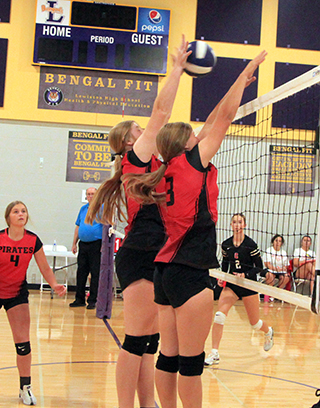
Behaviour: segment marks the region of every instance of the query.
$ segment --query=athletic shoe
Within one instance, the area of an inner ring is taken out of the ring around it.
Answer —
[[[35,397],[33,394],[31,387],[31,385],[25,385],[24,387],[23,385],[23,390],[20,389],[19,392],[19,398],[21,398],[23,403],[26,405],[36,405],[37,402]]]
[[[219,364],[219,354],[217,350],[212,350],[211,352],[205,360],[204,362],[204,366],[206,367],[214,365]]]
[[[95,309],[96,307],[95,303],[89,303],[86,308],[89,309]]]
[[[87,305],[84,303],[82,303],[77,300],[75,300],[75,301],[69,304],[69,307],[82,307]]]
[[[320,408],[320,399],[319,402],[313,405],[312,408]],[[320,389],[318,389],[317,391],[316,389],[315,395],[318,397],[320,397]]]
[[[270,327],[268,332],[269,333],[265,334],[265,338],[264,347],[263,347],[265,351],[269,351],[273,346],[274,342],[273,335],[274,335],[274,331],[272,327]]]

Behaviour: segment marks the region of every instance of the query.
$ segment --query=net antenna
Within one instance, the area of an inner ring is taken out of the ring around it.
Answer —
[[[317,239],[319,227],[319,158],[317,138],[317,132],[319,121],[320,91],[320,65],[264,95],[240,107],[218,152],[212,162],[218,169],[218,183],[219,187],[217,235],[218,245],[233,234],[229,224],[234,213],[245,213],[247,224],[245,233],[258,243],[262,256],[271,245],[271,238],[276,234],[283,235],[285,242],[282,247],[286,252],[289,260],[293,260],[295,249],[300,247],[301,239],[305,234],[312,238],[312,249],[316,250],[316,279],[297,279],[297,271],[292,271],[291,291],[258,283],[260,290],[255,290],[310,310],[310,295],[314,297],[312,309],[313,313],[319,313],[320,269],[320,248]],[[195,129],[195,134],[199,134],[200,128]],[[287,294],[292,301],[288,301]]]

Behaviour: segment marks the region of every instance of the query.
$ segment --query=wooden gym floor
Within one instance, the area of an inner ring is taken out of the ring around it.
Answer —
[[[262,351],[263,335],[252,331],[247,319],[243,305],[240,300],[231,310],[225,325],[224,335],[221,343],[219,368],[206,368],[202,377],[203,383],[203,408],[236,408],[240,407],[261,408],[310,408],[318,399],[314,396],[315,389],[320,388],[320,352],[319,317],[306,310],[286,304],[276,303],[261,303],[261,317],[275,328],[275,345],[269,353]],[[95,311],[82,308],[70,309],[68,305],[74,298],[74,294],[70,293],[63,299],[55,298],[51,301],[49,292],[30,291],[32,363],[32,380],[34,393],[38,401],[37,407],[54,408],[80,407],[91,408],[117,408],[117,398],[115,380],[115,370],[119,346],[124,337],[123,322],[123,302],[119,298],[114,300],[112,318],[106,322],[95,317]],[[0,408],[23,407],[18,398],[19,383],[15,360],[15,349],[5,311],[0,309]],[[206,344],[206,352],[210,351],[210,337]]]

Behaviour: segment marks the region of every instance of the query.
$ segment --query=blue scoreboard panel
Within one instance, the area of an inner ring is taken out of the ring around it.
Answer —
[[[58,0],[37,0],[36,11],[34,50],[33,55],[33,64],[118,71],[127,72],[165,75],[167,71],[170,18],[170,10],[98,2]]]

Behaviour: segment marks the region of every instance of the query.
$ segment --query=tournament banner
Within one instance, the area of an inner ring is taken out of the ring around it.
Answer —
[[[106,179],[110,178],[111,170],[110,164],[111,162],[111,149],[108,140],[108,134],[106,133],[79,131],[69,131],[67,167],[66,181],[94,183],[101,183]]]
[[[316,151],[314,148],[310,148],[295,146],[275,146],[271,145],[270,148],[269,174],[268,193],[271,194],[297,195],[314,197],[314,187],[316,156]]]
[[[158,77],[154,75],[108,72],[110,71],[98,71],[81,69],[59,68],[45,66],[40,68],[40,78],[38,102],[38,109],[44,109],[100,113],[147,117],[151,115],[153,104],[158,92]]]

